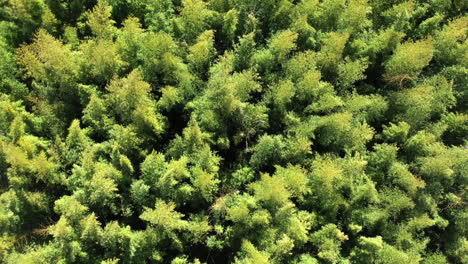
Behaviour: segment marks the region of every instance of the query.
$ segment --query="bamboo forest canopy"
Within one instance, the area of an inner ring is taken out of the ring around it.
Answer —
[[[211,264],[218,263],[255,264],[421,264],[468,263],[468,212],[467,199],[468,161],[468,0],[0,0],[0,263],[14,264],[129,263]]]

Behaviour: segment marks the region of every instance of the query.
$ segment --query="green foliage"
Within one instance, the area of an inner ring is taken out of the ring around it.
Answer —
[[[269,260],[269,255],[256,249],[254,245],[252,245],[252,243],[248,241],[244,241],[242,244],[242,253],[244,256],[239,259],[236,259],[235,263],[244,264],[251,264],[256,263],[265,264],[270,263]]]
[[[8,45],[4,38],[0,36],[0,59],[2,62],[0,66],[0,79],[1,77],[0,86],[0,92],[11,95],[16,99],[22,99],[27,93],[27,87],[22,83],[18,79],[20,73],[15,60],[15,55],[12,49]]]
[[[188,59],[190,63],[196,72],[205,72],[208,67],[211,60],[215,52],[214,45],[214,31],[206,31],[199,35],[197,39],[197,43],[190,47],[190,55],[188,55]]]
[[[207,3],[201,0],[182,0],[182,7],[180,12],[180,16],[177,18],[176,22],[180,31],[181,38],[189,42],[194,41],[202,32],[206,30],[214,16],[215,12],[207,8]]]
[[[385,64],[385,71],[386,69],[385,77],[388,81],[397,83],[401,85],[404,80],[411,80],[417,77],[421,72],[430,62],[433,56],[433,39],[428,39],[416,42],[406,42],[397,47],[394,54]]]
[[[104,38],[104,39],[112,37],[113,32],[114,28],[113,25],[115,22],[111,18],[112,7],[108,4],[106,0],[99,0],[96,5],[92,10],[89,15],[88,21],[87,23],[91,30],[94,35],[98,38]]]
[[[49,89],[44,91],[38,89],[38,93],[44,94],[50,98],[53,93],[54,97],[63,98],[70,95],[68,90],[72,89],[77,79],[78,75],[79,67],[76,60],[75,52],[71,51],[69,47],[66,46],[42,29],[36,33],[33,44],[21,47],[18,51],[18,57],[19,63],[25,67],[28,76],[45,85],[44,89]]]
[[[340,243],[344,242],[344,241],[348,240],[348,236],[342,232],[333,224],[328,224],[320,229],[320,230],[312,234],[311,240],[314,245],[318,248],[318,256],[323,259],[331,263],[337,263],[340,258]]]
[[[465,30],[468,24],[468,20],[467,17],[462,17],[453,20],[436,34],[435,51],[434,55],[437,60],[441,63],[445,65],[461,64],[466,66],[466,59],[467,61],[466,52],[468,48],[466,42],[466,38],[467,38]]]
[[[0,263],[167,263],[182,264],[221,263],[324,264],[329,263],[418,264],[467,263],[467,227],[466,192],[468,169],[468,89],[467,3],[461,0],[261,0],[0,0]]]
[[[186,221],[182,220],[183,214],[174,211],[175,205],[166,203],[164,201],[158,200],[155,205],[155,209],[148,209],[139,217],[143,220],[147,221],[156,227],[162,230],[172,231],[177,230],[185,229],[187,224],[186,225]]]
[[[397,114],[396,119],[400,121],[405,121],[413,127],[417,127],[418,128],[424,125],[427,121],[435,116],[439,116],[446,112],[455,102],[452,90],[452,86],[443,78],[436,78],[433,83],[422,84],[410,89],[395,93],[393,99],[393,108]]]
[[[85,79],[89,78],[94,79],[98,83],[105,83],[111,80],[121,69],[124,64],[116,52],[115,44],[110,41],[106,40],[98,40],[96,41],[90,41],[83,43],[80,47],[82,52],[84,56],[85,62],[82,68],[84,73],[87,75],[82,78]]]

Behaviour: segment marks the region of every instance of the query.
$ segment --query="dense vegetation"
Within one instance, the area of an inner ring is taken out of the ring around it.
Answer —
[[[468,172],[468,0],[65,0],[0,0],[0,263],[232,263],[245,264],[282,263],[309,264],[330,263],[423,264],[468,263],[468,209],[466,205]]]

